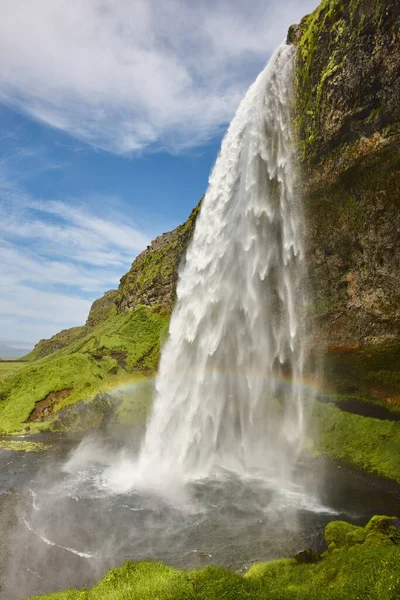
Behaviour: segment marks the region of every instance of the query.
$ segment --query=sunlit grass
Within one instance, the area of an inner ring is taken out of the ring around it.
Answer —
[[[82,400],[90,400],[100,391],[107,391],[122,383],[143,378],[143,374],[153,374],[157,366],[160,348],[160,339],[168,323],[169,315],[164,312],[142,306],[134,311],[114,316],[90,330],[87,335],[69,346],[39,360],[26,364],[9,377],[0,383],[0,433],[9,433],[23,430],[26,423],[37,402],[44,399],[49,393],[65,390],[71,390],[69,394],[56,403],[53,416],[59,411]],[[51,428],[51,418],[43,423],[29,424],[32,430]],[[138,413],[142,421],[144,409]]]
[[[26,362],[16,361],[0,361],[0,382],[3,381],[12,375],[18,370],[24,366],[26,366]]]
[[[50,446],[39,442],[31,442],[23,440],[0,440],[0,449],[8,451],[19,452],[41,452],[50,448]]]
[[[314,407],[312,421],[315,440],[315,449],[325,455],[344,462],[349,465],[357,467],[374,474],[386,477],[400,482],[400,422],[374,419],[345,412],[332,405],[317,402]]]

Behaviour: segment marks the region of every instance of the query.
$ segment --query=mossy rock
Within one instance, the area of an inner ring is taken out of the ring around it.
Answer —
[[[365,541],[367,534],[364,528],[355,526],[343,521],[335,521],[328,524],[325,529],[325,540],[329,551],[339,548],[350,547],[356,544],[362,543]]]

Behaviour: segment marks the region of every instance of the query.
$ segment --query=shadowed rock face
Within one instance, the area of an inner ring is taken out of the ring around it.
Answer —
[[[91,307],[86,323],[87,326],[92,327],[105,320],[111,315],[116,313],[115,301],[117,294],[117,290],[112,290],[105,292],[102,298],[99,299],[94,302]]]
[[[369,350],[369,359],[376,351],[381,356],[386,347],[400,346],[400,176],[400,5],[397,0],[324,0],[317,9],[289,31],[289,40],[298,45],[296,115],[303,172],[305,211],[308,229],[308,264],[314,291],[313,318],[322,334],[319,339],[336,353],[339,348],[353,349],[355,356],[361,348]],[[375,387],[381,388],[384,382],[378,382]],[[351,352],[347,352],[347,359],[351,361]]]
[[[400,131],[400,4],[395,0],[323,0],[315,12],[304,18],[300,24],[290,30],[293,40],[298,46],[297,85],[297,119],[304,161],[311,171],[323,164],[325,160],[336,158],[340,163],[345,145],[359,143],[362,138],[370,138],[378,133],[386,138]]]
[[[175,300],[179,266],[184,258],[193,234],[196,218],[199,211],[200,203],[192,212],[188,220],[173,231],[158,237],[135,259],[129,272],[122,278],[115,302],[118,312],[122,312],[135,310],[139,305],[145,305],[151,307],[159,306],[171,312]]]

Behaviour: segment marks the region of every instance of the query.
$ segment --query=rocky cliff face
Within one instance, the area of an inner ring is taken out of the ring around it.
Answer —
[[[155,239],[148,248],[135,259],[129,272],[122,278],[115,301],[118,313],[135,310],[139,305],[145,305],[151,307],[159,306],[171,312],[175,299],[179,266],[185,255],[194,230],[196,218],[200,208],[200,204],[193,210],[188,220],[173,231],[162,235]]]
[[[296,118],[303,172],[304,200],[308,230],[308,259],[315,300],[311,313],[319,326],[320,337],[330,349],[331,365],[335,363],[342,375],[348,363],[365,363],[364,384],[351,388],[360,393],[373,386],[377,394],[389,395],[388,379],[393,383],[393,370],[399,369],[400,347],[400,177],[400,3],[396,0],[324,0],[317,9],[289,31],[289,40],[297,44]],[[360,378],[360,369],[355,368],[353,380]],[[386,353],[386,366],[382,357]]]

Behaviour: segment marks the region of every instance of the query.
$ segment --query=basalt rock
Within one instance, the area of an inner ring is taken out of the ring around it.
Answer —
[[[318,340],[320,347],[349,360],[349,373],[353,361],[360,362],[360,352],[368,355],[372,363],[375,353],[382,357],[389,346],[391,355],[400,347],[400,167],[400,3],[396,0],[323,0],[320,6],[289,34],[290,40],[298,45],[295,113],[304,183],[303,192],[308,244],[308,264],[315,300],[310,312],[319,332]],[[388,397],[389,392],[379,380],[372,386],[382,398]],[[342,376],[347,367],[341,360],[342,371],[336,375]],[[383,370],[379,359],[380,366],[372,369],[377,372]],[[399,366],[392,365],[396,374]]]
[[[193,234],[196,219],[199,209],[200,203],[192,212],[188,220],[173,231],[162,235],[157,238],[135,259],[129,272],[122,278],[115,301],[118,312],[134,311],[140,304],[150,307],[158,306],[171,312],[176,296],[176,288],[179,266],[184,258]]]
[[[294,558],[298,564],[314,564],[320,562],[322,559],[320,554],[313,551],[313,550],[309,548],[305,550],[298,553],[294,556]]]

